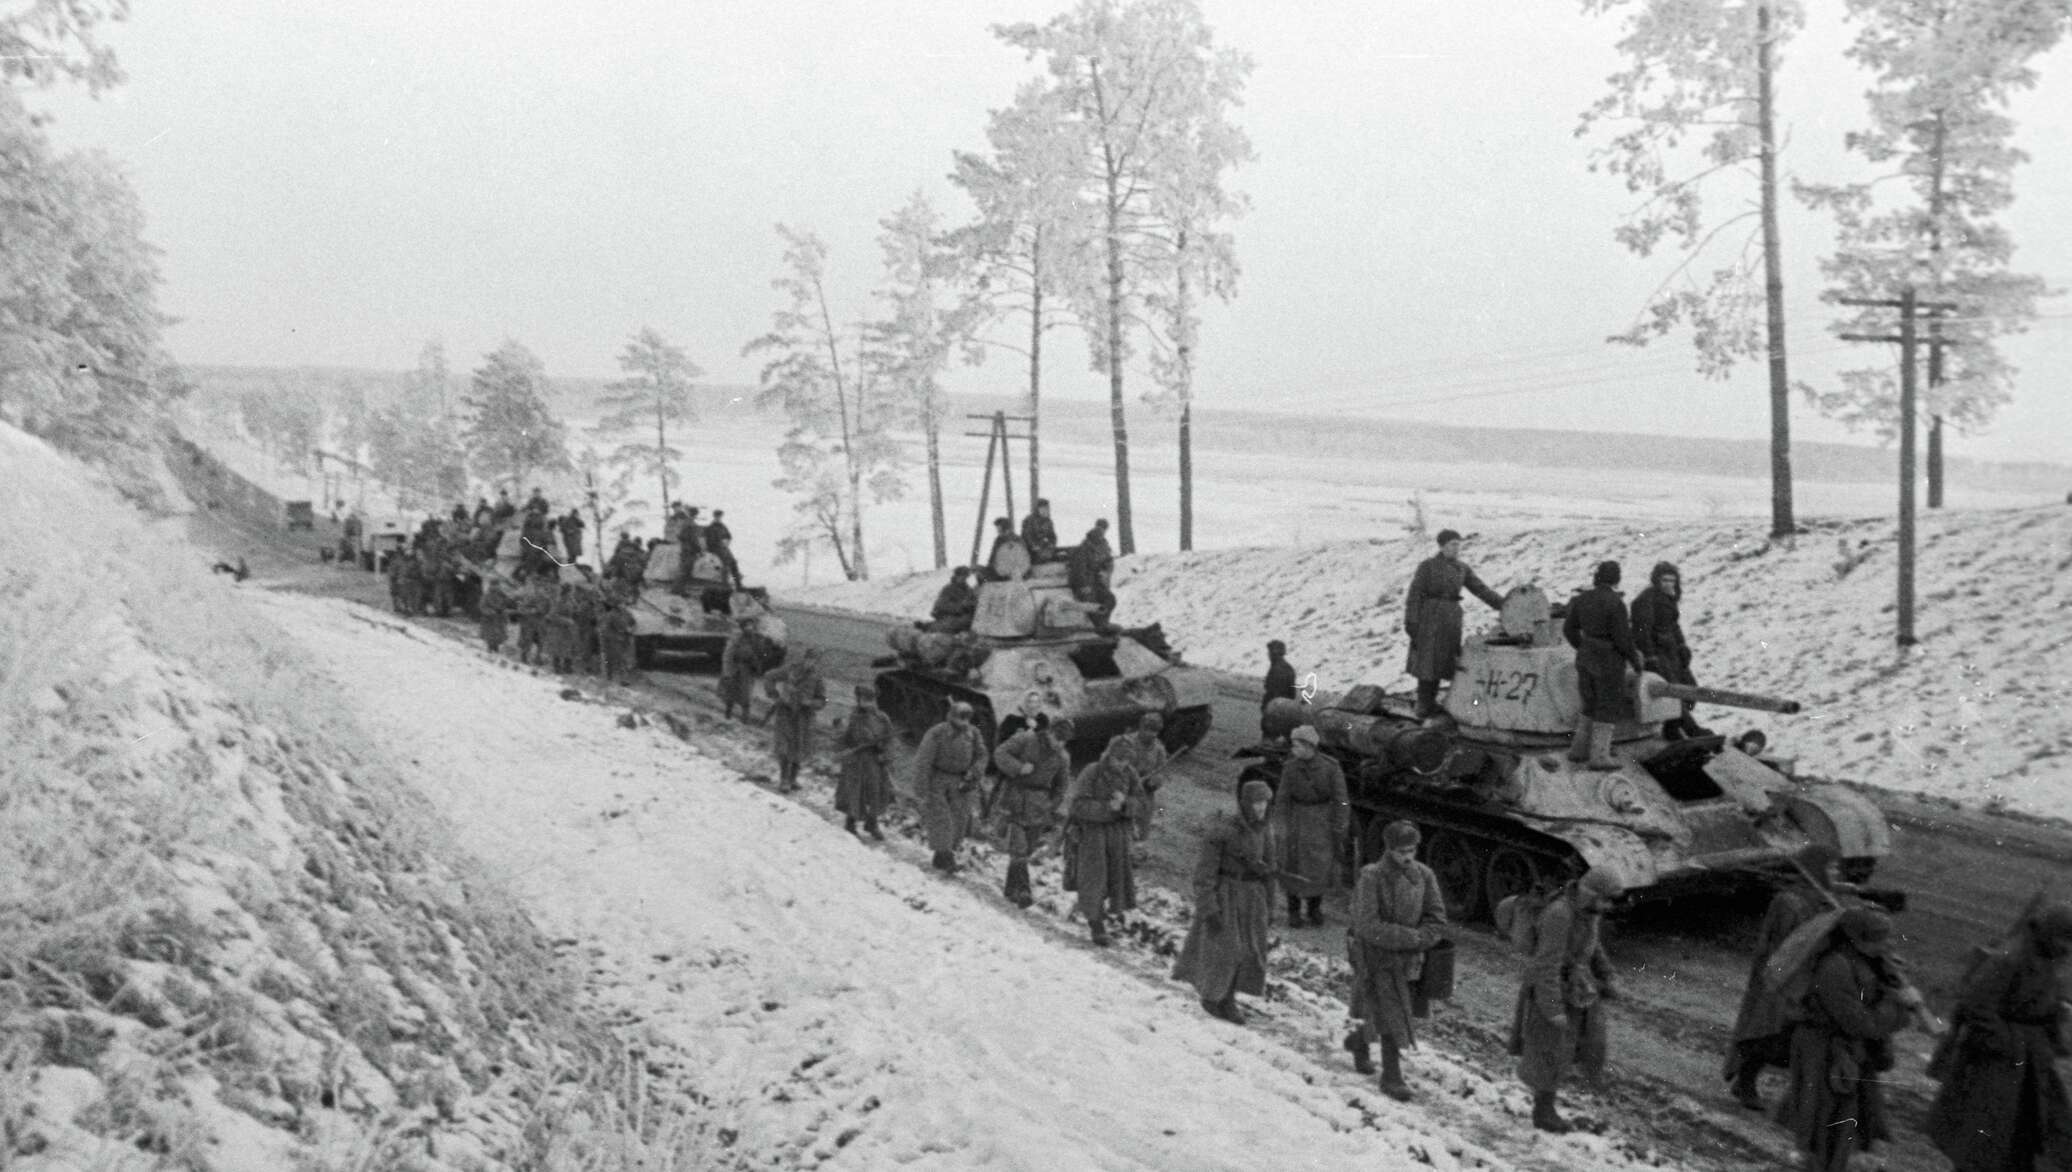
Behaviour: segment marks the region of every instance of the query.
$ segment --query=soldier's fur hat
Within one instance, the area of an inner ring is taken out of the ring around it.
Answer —
[[[1246,782],[1240,787],[1239,800],[1241,810],[1255,802],[1262,803],[1270,802],[1273,790],[1266,782],[1255,778]]]
[[[1421,840],[1421,834],[1416,825],[1406,820],[1400,820],[1389,823],[1384,829],[1383,838],[1385,846],[1391,850],[1416,846]]]
[[[1879,955],[1888,949],[1893,930],[1892,922],[1886,914],[1873,908],[1858,906],[1844,912],[1837,924],[1837,931],[1859,950],[1867,954]]]
[[[1593,580],[1594,585],[1603,586],[1616,586],[1621,582],[1622,573],[1618,561],[1607,560],[1599,563],[1594,571]]]
[[[1320,744],[1320,737],[1315,728],[1307,725],[1303,725],[1293,730],[1290,735],[1291,742],[1298,742],[1316,746]]]
[[[1462,540],[1462,535],[1457,531],[1449,528],[1441,530],[1437,535],[1437,544],[1442,547],[1451,542]]]
[[[1140,718],[1138,725],[1139,731],[1161,732],[1165,723],[1161,714],[1154,712],[1146,712]]]
[[[1285,643],[1280,640],[1271,640],[1267,645],[1267,650],[1270,655],[1284,655],[1287,649]]]

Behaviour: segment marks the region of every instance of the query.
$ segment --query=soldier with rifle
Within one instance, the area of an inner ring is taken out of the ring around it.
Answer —
[[[1032,726],[1016,732],[994,751],[993,761],[1001,779],[992,792],[990,806],[1000,810],[1009,860],[1003,891],[1005,899],[1025,909],[1034,903],[1029,871],[1030,858],[1055,824],[1055,811],[1070,775],[1070,759],[1066,748],[1075,730],[1070,718],[1053,719],[1039,712]]]
[[[890,750],[896,732],[889,717],[877,707],[877,690],[868,684],[859,684],[854,689],[855,705],[842,726],[838,750],[839,772],[835,798],[836,808],[844,815],[846,831],[856,835],[859,821],[873,840],[885,841],[877,820],[893,798],[890,776]]]

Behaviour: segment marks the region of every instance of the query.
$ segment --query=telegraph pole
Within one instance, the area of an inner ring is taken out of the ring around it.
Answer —
[[[1035,417],[994,412],[989,414],[968,414],[967,419],[987,422],[988,432],[965,432],[966,438],[982,438],[988,441],[984,478],[970,564],[978,565],[986,525],[996,457],[1000,466],[1009,523],[1014,524],[1014,496],[1010,455],[1012,442],[1028,442],[1031,448],[1031,498],[1033,502],[1036,482],[1035,451]],[[1028,424],[1028,434],[1016,434],[1009,427],[1010,423]]]
[[[1943,302],[1925,303],[1918,301],[1914,289],[1909,285],[1898,299],[1838,298],[1840,304],[1858,307],[1897,308],[1901,314],[1898,336],[1846,333],[1839,335],[1844,340],[1899,344],[1901,351],[1899,421],[1900,443],[1897,597],[1897,644],[1909,648],[1918,642],[1915,632],[1916,476],[1916,316],[1921,311],[1937,313],[1955,310],[1955,305]],[[1935,330],[1931,349],[1947,344]]]

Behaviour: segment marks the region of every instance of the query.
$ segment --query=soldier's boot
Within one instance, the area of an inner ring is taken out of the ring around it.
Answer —
[[[1535,1128],[1554,1134],[1568,1134],[1571,1130],[1570,1123],[1557,1112],[1556,1092],[1548,1091],[1535,1093],[1532,1121]]]
[[[1589,754],[1588,768],[1597,771],[1613,771],[1622,768],[1621,763],[1610,754],[1616,727],[1612,722],[1594,721],[1592,727]]]
[[[1238,1005],[1234,993],[1226,995],[1219,1004],[1220,1011],[1219,1016],[1233,1024],[1242,1026],[1247,1024],[1247,1019]]]
[[[1301,897],[1291,894],[1286,897],[1288,913],[1288,922],[1290,927],[1300,927],[1304,925],[1304,915]]]
[[[1745,1061],[1738,1071],[1732,1086],[1732,1094],[1737,1103],[1749,1110],[1760,1111],[1764,1109],[1764,1103],[1761,1097],[1758,1084],[1762,1068],[1758,1063]]]
[[[883,842],[885,838],[875,817],[865,818],[864,826],[865,832],[878,842]]]
[[[1347,1034],[1343,1043],[1344,1048],[1352,1055],[1355,1071],[1363,1075],[1373,1075],[1375,1071],[1371,1053],[1371,1046],[1362,1029],[1355,1029]]]
[[[948,851],[934,851],[932,857],[931,864],[934,868],[947,874],[955,874],[957,867],[953,853]],[[1098,925],[1095,932],[1099,932]]]
[[[1579,763],[1589,760],[1593,726],[1593,721],[1586,717],[1579,717],[1578,721],[1567,756],[1570,761]]]
[[[1325,923],[1321,907],[1321,897],[1311,897],[1306,900],[1308,920],[1312,925],[1321,927]]]
[[[1033,898],[1029,866],[1026,860],[1016,859],[1009,862],[1003,893],[1006,899],[1020,908],[1028,908],[1033,902]]]
[[[845,817],[844,827],[845,831],[853,836],[857,834],[858,826],[856,818],[852,816]]]
[[[1095,946],[1106,947],[1111,943],[1106,927],[1105,917],[1097,916],[1090,920],[1091,941]]]
[[[1384,1094],[1397,1101],[1408,1102],[1413,1096],[1402,1077],[1400,1047],[1394,1039],[1384,1036],[1382,1040],[1382,1050],[1383,1064],[1380,1079],[1380,1088]]]
[[[1416,717],[1422,720],[1438,714],[1438,696],[1440,680],[1419,680],[1416,687]]]

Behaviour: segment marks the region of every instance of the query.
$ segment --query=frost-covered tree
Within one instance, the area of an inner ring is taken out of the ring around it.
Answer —
[[[514,340],[507,340],[472,373],[471,393],[462,399],[470,413],[464,437],[473,466],[492,484],[509,486],[518,493],[535,473],[565,471],[571,466],[562,425],[550,412],[547,402],[550,387],[542,363],[529,349]]]
[[[608,385],[601,402],[611,409],[597,423],[594,430],[606,436],[640,433],[642,438],[622,443],[609,454],[608,463],[631,474],[653,477],[660,490],[660,506],[665,515],[670,506],[671,490],[681,479],[674,466],[684,454],[670,442],[670,429],[696,420],[692,394],[694,382],[705,374],[686,354],[651,327],[644,327],[629,340],[617,360],[626,377]],[[628,508],[644,507],[647,502],[628,500]]]
[[[1876,85],[1868,94],[1869,126],[1846,137],[1849,148],[1886,172],[1866,182],[1798,188],[1811,205],[1831,209],[1837,222],[1837,252],[1822,263],[1836,296],[1886,298],[1911,285],[1924,299],[1958,306],[1946,321],[1930,319],[1923,337],[1955,343],[1928,348],[1928,507],[1943,501],[1943,424],[1966,433],[1985,423],[2010,397],[2016,369],[2000,352],[1998,338],[2024,330],[2046,285],[2040,277],[2010,272],[2014,243],[1996,217],[2014,200],[2013,172],[2028,156],[2011,145],[2015,124],[2005,111],[2013,94],[2036,84],[2032,61],[2059,41],[2069,11],[2066,0],[1849,0],[1850,15],[1862,24],[1849,56],[1876,73]],[[1836,389],[1812,396],[1819,409],[1853,426],[1868,426],[1889,438],[1898,428],[1898,377],[1888,364],[1845,371]],[[1889,311],[1853,313],[1842,328],[1855,332],[1889,328]]]
[[[1155,201],[1163,191],[1186,178],[1172,171],[1173,153],[1163,146],[1177,137],[1213,142],[1229,138],[1228,116],[1238,103],[1252,63],[1241,53],[1217,48],[1196,0],[1082,0],[1073,10],[1042,25],[1024,23],[994,28],[997,36],[1047,64],[1078,165],[1078,195],[1094,208],[1098,274],[1093,285],[1075,290],[1078,313],[1089,329],[1094,369],[1108,375],[1116,470],[1118,553],[1134,553],[1124,382],[1130,335],[1148,326],[1144,299],[1162,281],[1169,252],[1158,245]]]
[[[744,355],[769,355],[760,373],[758,408],[781,407],[790,424],[778,453],[783,474],[774,484],[799,498],[793,507],[798,519],[777,545],[778,561],[785,562],[821,543],[832,547],[848,580],[868,579],[864,523],[864,491],[869,488],[873,502],[896,498],[904,491],[902,449],[889,432],[899,413],[896,398],[884,388],[863,356],[861,330],[836,325],[826,287],[827,248],[814,233],[779,224],[777,230],[785,246],[782,273],[771,282],[788,303],[773,313],[773,330],[745,346]]]
[[[1087,286],[1092,207],[1079,199],[1081,160],[1056,89],[1037,79],[1019,89],[1013,105],[990,113],[987,131],[991,155],[955,151],[951,180],[973,200],[978,220],[950,234],[949,243],[959,260],[974,344],[965,347],[967,361],[982,362],[986,345],[998,345],[1027,360],[1030,427],[1030,494],[1041,497],[1040,474],[1042,359],[1045,334],[1075,323],[1071,293]],[[1026,342],[984,336],[983,327],[1011,321],[1026,326]]]
[[[1633,326],[1612,341],[1640,346],[1680,328],[1690,329],[1702,375],[1724,379],[1737,361],[1762,355],[1767,358],[1771,412],[1772,534],[1795,531],[1790,462],[1790,394],[1784,329],[1775,95],[1778,49],[1804,21],[1798,0],[1582,0],[1585,14],[1621,16],[1619,51],[1628,64],[1609,79],[1610,91],[1582,115],[1578,136],[1600,129],[1610,136],[1593,154],[1591,168],[1618,176],[1641,201],[1613,233],[1621,244],[1644,258],[1666,245],[1682,257],[1651,295]],[[1722,184],[1743,197],[1741,210],[1709,223],[1703,193]]]

